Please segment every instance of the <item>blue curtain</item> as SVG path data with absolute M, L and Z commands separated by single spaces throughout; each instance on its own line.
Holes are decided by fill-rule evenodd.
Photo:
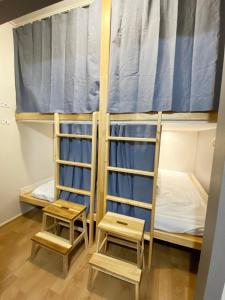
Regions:
M 222 65 L 221 52 L 221 43 L 222 0 L 112 0 L 111 40 L 110 47 L 110 69 L 109 92 L 109 112 L 135 112 L 158 111 L 172 111 L 181 112 L 218 110 L 220 83 L 220 77 Z
M 100 17 L 101 13 L 100 0 L 95 0 L 90 6 L 82 8 L 78 8 L 17 28 L 14 31 L 15 65 L 16 92 L 17 104 L 17 112 L 41 112 L 86 113 L 98 110 L 99 96 L 99 77 L 100 43 Z
M 112 141 L 110 144 L 110 166 L 145 170 L 148 171 L 153 171 L 154 167 L 155 144 L 153 143 Z M 142 202 L 151 203 L 152 196 L 153 178 L 149 177 L 129 174 L 124 173 L 110 172 L 109 177 L 109 186 L 108 193 L 111 195 L 118 196 L 135 200 Z M 126 125 L 123 124 L 119 125 L 111 125 L 111 136 L 149 137 L 156 137 L 156 125 Z M 149 230 L 150 222 L 150 211 L 148 210 L 114 202 L 108 200 L 108 210 L 135 217 L 145 219 L 145 230 Z
M 76 139 L 62 138 L 60 146 L 60 159 L 63 160 L 75 161 L 78 162 L 91 163 L 91 140 L 83 139 Z M 79 189 L 90 190 L 90 181 L 91 173 L 90 169 L 63 165 L 60 165 L 60 184 L 65 186 Z M 85 134 L 90 135 L 92 130 L 92 124 L 65 124 L 61 124 L 61 133 L 80 134 Z M 60 198 L 74 202 L 86 205 L 89 211 L 90 201 L 89 197 L 72 193 L 61 191 Z

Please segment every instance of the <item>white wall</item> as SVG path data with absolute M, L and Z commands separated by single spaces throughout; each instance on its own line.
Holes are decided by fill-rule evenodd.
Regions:
M 17 123 L 15 120 L 15 109 L 16 105 L 15 96 L 14 69 L 13 46 L 12 26 L 8 23 L 0 26 L 0 103 L 5 103 L 9 105 L 9 108 L 0 108 L 0 198 L 0 224 L 18 215 L 21 211 L 25 210 L 29 207 L 25 205 L 21 206 L 19 202 L 19 191 L 21 187 L 25 186 L 52 176 L 53 172 L 53 156 L 52 125 L 29 123 Z M 8 125 L 3 125 L 1 122 L 4 118 L 11 123 Z
M 195 157 L 196 153 L 197 133 L 196 131 L 164 131 L 163 129 L 162 134 L 161 143 L 160 156 L 159 167 L 165 169 L 181 171 L 188 172 L 194 172 Z
M 216 130 L 209 130 L 205 131 L 200 131 L 198 134 L 196 153 L 195 166 L 194 173 L 195 175 L 202 185 L 207 192 L 209 191 L 210 179 L 211 177 L 212 165 L 214 148 L 212 142 L 215 137 L 216 133 Z

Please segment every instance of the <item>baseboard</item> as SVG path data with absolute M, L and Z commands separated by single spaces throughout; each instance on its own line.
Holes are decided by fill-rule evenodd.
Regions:
M 0 228 L 4 226 L 5 225 L 6 225 L 11 222 L 23 215 L 24 215 L 30 211 L 36 208 L 34 207 L 32 207 L 30 208 L 24 212 L 21 212 L 15 216 L 7 220 L 0 224 Z

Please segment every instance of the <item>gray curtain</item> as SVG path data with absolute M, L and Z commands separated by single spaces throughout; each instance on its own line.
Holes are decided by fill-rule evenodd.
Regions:
M 222 33 L 220 37 L 221 18 L 220 14 L 221 0 L 112 0 L 112 6 L 110 66 L 109 97 L 108 112 L 134 112 L 157 111 L 206 111 L 218 109 L 218 98 L 220 86 L 220 77 L 222 63 L 220 59 L 220 44 Z
M 155 143 L 131 142 L 116 142 L 114 141 L 110 143 L 110 166 L 145 170 L 148 171 L 153 171 L 154 167 Z M 108 193 L 111 195 L 118 196 L 135 200 L 142 202 L 151 203 L 152 197 L 153 178 L 144 176 L 128 174 L 124 173 L 110 172 L 109 177 L 109 186 Z M 156 125 L 111 125 L 111 136 L 149 137 L 156 137 Z M 150 211 L 145 209 L 109 201 L 108 202 L 107 210 L 143 219 L 145 220 L 145 231 L 149 230 L 150 222 Z
M 60 145 L 60 157 L 62 160 L 66 160 L 78 162 L 91 163 L 91 140 L 82 139 L 78 139 L 62 138 Z M 60 184 L 65 186 L 79 189 L 90 190 L 90 178 L 91 174 L 90 169 L 63 165 L 61 165 L 60 170 Z M 90 135 L 92 131 L 92 124 L 61 124 L 61 129 L 60 129 L 62 133 L 79 134 L 85 134 Z M 60 198 L 74 202 L 86 205 L 89 211 L 90 201 L 90 197 L 76 194 L 62 191 L 60 194 Z
M 17 112 L 53 112 L 76 113 L 86 113 L 98 110 L 99 94 L 99 71 L 100 49 L 100 17 L 101 11 L 100 4 L 100 0 L 95 0 L 93 4 L 84 8 L 77 8 L 18 28 L 14 30 L 15 60 L 16 93 L 17 95 Z

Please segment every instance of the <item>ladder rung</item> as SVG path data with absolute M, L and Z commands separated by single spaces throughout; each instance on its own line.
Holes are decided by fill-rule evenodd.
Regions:
M 56 160 L 56 163 L 63 165 L 75 166 L 80 167 L 87 168 L 91 168 L 91 164 L 79 162 L 68 161 L 64 160 Z
M 156 138 L 152 138 L 140 137 L 121 137 L 113 136 L 109 136 L 109 138 L 107 139 L 114 141 L 120 141 L 135 142 L 147 142 L 152 143 L 157 141 Z
M 131 169 L 125 168 L 116 167 L 108 166 L 107 169 L 108 171 L 119 172 L 132 174 L 146 176 L 152 177 L 154 176 L 154 172 L 147 171 L 135 169 Z
M 152 204 L 139 201 L 138 201 L 131 199 L 124 198 L 116 196 L 111 195 L 107 195 L 106 197 L 106 201 L 107 200 L 111 201 L 125 204 L 134 206 L 147 209 L 151 210 L 152 208 Z
M 85 139 L 92 139 L 92 135 L 88 135 L 76 134 L 65 134 L 60 133 L 56 134 L 57 137 L 64 138 L 70 138 Z
M 60 190 L 73 193 L 83 195 L 90 196 L 91 192 L 90 194 L 90 191 L 83 190 L 69 187 L 65 186 L 58 185 L 55 187 L 59 190 Z

